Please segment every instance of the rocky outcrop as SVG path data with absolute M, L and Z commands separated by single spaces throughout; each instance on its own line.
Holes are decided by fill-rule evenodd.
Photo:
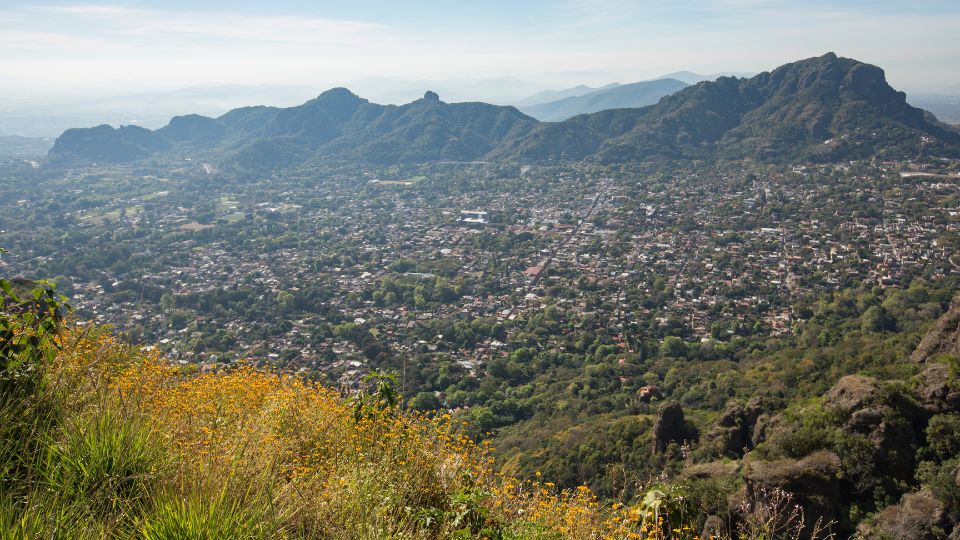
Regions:
M 757 443 L 755 439 L 755 429 L 758 420 L 764 411 L 762 401 L 758 398 L 754 398 L 745 404 L 738 401 L 731 401 L 727 406 L 706 437 L 706 442 L 714 454 L 737 458 L 742 457 L 746 451 L 752 450 Z
M 681 442 L 694 439 L 694 435 L 686 424 L 682 408 L 676 403 L 669 403 L 661 409 L 652 430 L 653 450 L 656 453 L 660 453 L 666 450 L 667 446 L 670 442 Z
M 824 396 L 824 407 L 828 409 L 837 409 L 847 414 L 859 409 L 876 400 L 880 393 L 879 383 L 875 378 L 861 375 L 849 375 L 840 379 Z
M 923 430 L 927 421 L 927 415 L 912 399 L 895 388 L 887 388 L 874 378 L 860 375 L 852 375 L 841 378 L 824 396 L 824 409 L 843 415 L 842 438 L 837 442 L 852 451 L 855 447 L 871 451 L 869 462 L 847 463 L 847 476 L 856 491 L 866 492 L 891 479 L 909 482 L 913 480 L 916 449 L 923 444 Z
M 837 519 L 841 493 L 840 480 L 842 466 L 839 458 L 834 453 L 827 451 L 817 451 L 800 460 L 751 461 L 745 464 L 744 477 L 746 485 L 745 501 L 751 506 L 761 503 L 764 495 L 778 488 L 794 495 L 796 502 L 802 506 L 808 522 L 813 523 L 818 518 L 823 518 L 823 522 Z
M 936 362 L 930 362 L 925 368 L 915 379 L 916 385 L 914 392 L 917 399 L 928 413 L 934 414 L 953 412 L 960 412 L 960 393 L 952 387 L 950 371 L 947 365 Z
M 942 354 L 948 354 L 960 357 L 960 296 L 954 298 L 948 311 L 940 317 L 935 325 L 922 339 L 920 343 L 911 355 L 911 361 L 920 363 L 926 362 Z
M 952 530 L 943 503 L 927 490 L 905 494 L 899 503 L 885 508 L 876 514 L 871 522 L 862 524 L 857 530 L 865 539 L 920 540 L 941 540 Z

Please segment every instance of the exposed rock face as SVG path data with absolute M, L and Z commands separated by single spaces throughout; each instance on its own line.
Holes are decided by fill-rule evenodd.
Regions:
M 812 524 L 818 518 L 822 517 L 825 522 L 838 518 L 837 513 L 840 500 L 840 485 L 841 461 L 834 453 L 827 451 L 819 451 L 799 460 L 752 461 L 747 464 L 743 475 L 747 484 L 746 501 L 752 505 L 759 503 L 764 492 L 778 488 L 795 495 L 797 503 L 803 507 L 808 522 Z
M 719 455 L 725 455 L 731 457 L 742 457 L 745 450 L 752 450 L 755 446 L 754 433 L 757 422 L 764 410 L 760 398 L 753 398 L 745 405 L 738 401 L 733 401 L 728 404 L 725 410 L 707 436 L 708 441 Z
M 652 430 L 653 450 L 656 454 L 664 451 L 670 442 L 681 442 L 688 438 L 688 430 L 686 426 L 683 411 L 679 404 L 673 403 L 669 403 L 661 409 Z
M 867 404 L 874 401 L 880 393 L 878 382 L 875 378 L 861 375 L 849 375 L 840 379 L 825 395 L 825 407 L 838 409 L 846 413 L 862 408 Z
M 932 361 L 916 379 L 917 383 L 915 393 L 918 400 L 928 412 L 934 414 L 960 411 L 960 394 L 949 385 L 950 377 L 949 368 L 944 364 Z
M 926 415 L 909 397 L 898 392 L 883 388 L 875 378 L 858 375 L 842 377 L 825 395 L 824 407 L 829 410 L 839 411 L 847 418 L 842 428 L 846 445 L 867 445 L 873 451 L 869 463 L 847 463 L 847 476 L 857 491 L 867 491 L 875 488 L 882 479 L 887 478 L 909 481 L 913 479 L 915 451 L 922 441 L 922 432 L 927 420 Z
M 890 506 L 877 513 L 871 524 L 863 524 L 857 529 L 862 536 L 869 539 L 890 538 L 894 540 L 936 540 L 944 538 L 950 529 L 943 503 L 926 490 L 904 495 L 899 504 Z
M 954 298 L 948 311 L 938 319 L 936 324 L 922 339 L 920 343 L 911 356 L 911 360 L 918 363 L 925 362 L 941 354 L 948 354 L 960 356 L 960 296 Z

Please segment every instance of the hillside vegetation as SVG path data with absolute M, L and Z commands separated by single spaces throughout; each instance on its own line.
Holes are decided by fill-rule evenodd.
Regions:
M 241 366 L 222 373 L 205 373 L 164 362 L 154 354 L 130 347 L 102 328 L 65 325 L 65 300 L 45 286 L 24 295 L 4 279 L 0 325 L 0 444 L 0 538 L 149 538 L 153 539 L 328 538 L 696 538 L 687 521 L 694 519 L 694 509 L 670 488 L 654 488 L 637 505 L 600 504 L 586 487 L 558 492 L 549 481 L 521 482 L 492 471 L 487 448 L 460 435 L 448 416 L 427 417 L 396 409 L 388 378 L 377 379 L 370 392 L 348 399 L 333 391 L 292 378 Z M 762 533 L 762 522 L 755 519 L 757 528 L 746 533 L 751 538 Z

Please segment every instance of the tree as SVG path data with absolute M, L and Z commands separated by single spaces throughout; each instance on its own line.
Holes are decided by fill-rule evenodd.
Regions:
M 861 328 L 864 333 L 875 333 L 893 330 L 895 329 L 895 322 L 884 307 L 875 305 L 868 308 L 861 317 Z
M 682 339 L 676 336 L 668 336 L 663 339 L 660 348 L 660 355 L 667 357 L 682 357 L 686 355 L 687 351 L 686 345 Z
M 440 409 L 441 405 L 440 401 L 433 392 L 418 392 L 410 401 L 410 406 L 415 409 L 423 411 Z

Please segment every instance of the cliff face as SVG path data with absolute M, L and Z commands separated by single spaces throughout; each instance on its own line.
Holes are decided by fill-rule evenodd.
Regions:
M 952 301 L 950 309 L 939 319 L 934 327 L 923 338 L 911 357 L 912 362 L 924 363 L 942 354 L 960 356 L 960 295 Z

